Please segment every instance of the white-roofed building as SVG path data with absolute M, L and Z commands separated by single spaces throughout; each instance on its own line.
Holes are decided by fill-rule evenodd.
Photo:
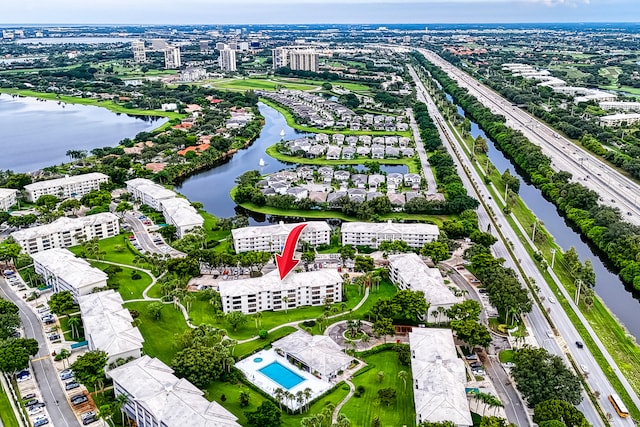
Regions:
M 17 204 L 17 190 L 15 189 L 4 188 L 0 188 L 0 211 L 7 211 L 13 206 Z
M 409 342 L 411 354 L 411 367 L 413 379 L 415 412 L 417 425 L 423 422 L 439 422 L 450 421 L 458 427 L 469 427 L 473 424 L 465 389 L 467 379 L 464 363 L 457 355 L 451 330 L 447 329 L 421 328 L 414 328 L 409 334 Z
M 276 311 L 296 308 L 302 306 L 317 306 L 325 304 L 327 300 L 334 303 L 342 301 L 342 278 L 336 270 L 330 269 L 325 269 L 312 272 L 291 273 L 281 280 L 277 269 L 261 277 L 229 281 L 222 281 L 218 284 L 224 313 L 240 311 L 246 314 L 271 310 Z
M 45 283 L 52 288 L 53 293 L 65 291 L 70 291 L 76 302 L 80 296 L 92 293 L 94 289 L 106 287 L 107 283 L 108 275 L 102 271 L 93 267 L 85 260 L 77 257 L 71 252 L 66 249 L 55 248 L 40 252 L 31 255 L 34 261 L 34 269 L 36 273 L 41 275 Z
M 132 195 L 134 199 L 138 200 L 154 209 L 154 210 L 161 211 L 160 201 L 176 197 L 176 193 L 150 180 L 142 178 L 136 178 L 126 182 L 126 188 Z
M 438 268 L 430 268 L 423 262 L 417 254 L 413 253 L 406 254 L 389 255 L 389 278 L 402 290 L 422 291 L 429 306 L 426 319 L 428 322 L 432 317 L 434 313 L 439 316 L 437 320 L 447 320 L 446 315 L 438 312 L 439 308 L 449 309 L 453 305 L 462 302 L 462 298 L 455 295 L 450 287 L 455 288 L 453 284 L 445 285 L 444 280 Z
M 603 126 L 618 126 L 624 124 L 630 124 L 635 123 L 640 121 L 640 113 L 617 113 L 619 114 L 614 114 L 600 117 L 600 121 Z
M 301 224 L 306 224 L 306 226 L 302 231 L 299 241 L 303 241 L 313 246 L 330 243 L 331 227 L 324 221 L 312 221 L 303 223 L 282 223 L 268 226 L 252 226 L 235 229 L 232 230 L 233 243 L 236 253 L 251 251 L 280 252 L 282 249 L 291 230 Z
M 77 218 L 72 218 L 62 217 L 49 224 L 29 228 L 16 231 L 11 234 L 14 239 L 23 249 L 26 253 L 31 254 L 54 248 L 64 248 L 80 244 L 84 240 L 90 240 L 94 238 L 102 239 L 112 237 L 119 234 L 119 219 L 116 215 L 106 212 Z
M 109 177 L 101 173 L 89 173 L 87 174 L 75 175 L 57 179 L 41 181 L 29 184 L 24 187 L 26 198 L 30 202 L 35 202 L 41 195 L 53 195 L 61 199 L 82 196 L 94 190 L 99 190 L 101 183 L 105 183 L 109 181 Z
M 162 212 L 167 223 L 175 226 L 177 235 L 179 238 L 183 237 L 186 232 L 197 227 L 202 227 L 204 223 L 204 219 L 190 203 L 187 199 L 179 198 L 170 198 L 161 201 Z
M 120 359 L 126 360 L 130 358 L 140 358 L 144 340 L 137 327 L 132 326 L 133 319 L 128 309 L 123 307 L 124 302 L 120 294 L 113 290 L 108 290 L 103 292 L 99 292 L 81 296 L 78 299 L 85 336 L 88 342 L 88 350 L 102 350 L 108 354 L 107 364 L 109 365 Z
M 301 330 L 295 332 L 279 340 L 275 341 L 272 345 L 275 351 L 295 365 L 301 364 L 303 370 L 316 374 L 321 378 L 327 380 L 331 380 L 337 376 L 339 371 L 343 371 L 348 368 L 353 358 L 344 353 L 339 345 L 328 336 L 324 335 L 313 335 Z
M 438 238 L 439 234 L 439 230 L 437 225 L 430 224 L 408 223 L 395 223 L 389 221 L 382 223 L 352 222 L 344 222 L 341 227 L 342 239 L 342 244 L 346 245 L 367 246 L 377 249 L 381 241 L 394 241 L 401 240 L 406 242 L 410 247 L 417 248 L 422 248 L 424 244 L 432 241 Z
M 640 102 L 613 101 L 606 101 L 604 102 L 600 102 L 599 105 L 603 110 L 611 110 L 632 111 L 640 111 Z
M 211 402 L 204 398 L 204 392 L 185 379 L 180 379 L 175 376 L 172 369 L 160 360 L 145 355 L 126 364 L 109 371 L 107 375 L 113 380 L 115 396 L 124 395 L 128 398 L 122 409 L 127 416 L 139 427 L 241 427 L 234 415 L 215 401 Z

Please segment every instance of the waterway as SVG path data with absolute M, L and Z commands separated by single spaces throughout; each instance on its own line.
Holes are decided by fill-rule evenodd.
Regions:
M 203 203 L 205 210 L 218 217 L 230 217 L 240 213 L 248 214 L 252 225 L 270 222 L 269 216 L 247 212 L 235 204 L 229 194 L 235 183 L 235 179 L 249 170 L 258 170 L 264 175 L 286 169 L 293 169 L 295 165 L 284 163 L 272 158 L 266 154 L 266 149 L 281 139 L 280 133 L 284 130 L 284 139 L 288 140 L 297 138 L 305 135 L 288 125 L 284 116 L 276 110 L 261 103 L 257 106 L 265 119 L 265 124 L 259 136 L 250 147 L 239 151 L 227 162 L 207 171 L 192 176 L 176 186 L 176 190 L 185 195 L 189 200 Z M 390 166 L 384 165 L 380 168 L 387 173 L 394 172 L 406 173 L 408 169 L 404 166 Z M 260 159 L 264 159 L 265 165 L 260 167 Z M 363 169 L 362 165 L 354 165 L 357 169 Z
M 519 175 L 521 182 L 519 193 L 520 197 L 554 238 L 557 244 L 565 251 L 573 245 L 583 262 L 587 259 L 591 260 L 596 277 L 595 291 L 608 307 L 624 325 L 630 333 L 640 342 L 640 325 L 637 321 L 637 314 L 640 310 L 640 304 L 639 297 L 633 293 L 631 288 L 626 286 L 620 279 L 599 257 L 597 253 L 597 248 L 593 247 L 577 232 L 573 229 L 565 218 L 561 216 L 555 205 L 543 197 L 542 192 L 521 176 L 514 163 L 505 157 L 503 153 L 496 148 L 494 144 L 479 127 L 475 122 L 471 121 L 471 129 L 470 134 L 475 138 L 480 135 L 487 140 L 489 149 L 488 155 L 493 165 L 502 173 L 508 169 L 512 175 Z M 451 96 L 447 95 L 447 99 L 456 105 L 458 112 L 461 116 L 466 117 L 463 109 L 454 102 Z
M 27 97 L 17 97 L 0 93 L 0 128 L 3 134 L 0 140 L 0 169 L 9 169 L 15 172 L 28 172 L 69 161 L 65 153 L 69 150 L 90 150 L 94 148 L 117 145 L 121 139 L 134 137 L 137 133 L 154 129 L 166 122 L 166 118 L 143 116 L 130 116 L 113 112 L 101 107 L 61 103 L 54 101 L 45 101 Z

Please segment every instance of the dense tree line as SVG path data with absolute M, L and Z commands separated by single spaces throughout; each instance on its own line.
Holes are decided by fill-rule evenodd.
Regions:
M 622 221 L 619 211 L 599 204 L 597 193 L 576 182 L 571 181 L 571 174 L 563 171 L 555 172 L 551 167 L 551 159 L 542 153 L 541 148 L 531 142 L 521 133 L 507 127 L 503 116 L 495 115 L 469 94 L 466 89 L 460 87 L 442 71 L 424 59 L 423 55 L 415 54 L 416 58 L 440 83 L 446 92 L 450 93 L 454 98 L 495 143 L 497 147 L 511 157 L 536 187 L 540 189 L 545 197 L 553 202 L 566 217 L 580 229 L 582 233 L 602 251 L 618 270 L 622 280 L 640 290 L 640 263 L 637 259 L 637 255 L 640 251 L 640 227 Z

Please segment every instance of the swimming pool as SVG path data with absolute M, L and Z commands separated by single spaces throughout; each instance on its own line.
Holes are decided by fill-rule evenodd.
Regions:
M 305 380 L 304 378 L 278 362 L 275 361 L 258 370 L 260 372 L 284 388 L 288 390 L 294 387 Z

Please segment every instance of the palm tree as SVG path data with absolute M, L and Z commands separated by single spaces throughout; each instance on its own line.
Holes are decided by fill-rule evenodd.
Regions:
M 257 312 L 253 315 L 256 327 L 257 330 L 260 327 L 261 323 L 262 316 L 262 312 Z
M 402 380 L 404 385 L 404 391 L 406 391 L 407 381 L 408 375 L 406 371 L 402 370 L 398 372 L 398 378 Z
M 192 302 L 196 299 L 195 298 L 191 293 L 189 293 L 183 297 L 183 303 L 187 312 L 187 314 L 190 310 Z
M 288 313 L 288 306 L 289 300 L 288 296 L 284 296 L 282 299 L 283 302 L 285 306 L 285 313 Z
M 65 348 L 64 348 L 60 350 L 59 355 L 62 360 L 63 360 L 63 364 L 66 370 L 67 366 L 68 362 L 68 359 L 71 354 L 71 352 Z
M 350 421 L 344 414 L 340 413 L 337 418 L 337 422 L 333 424 L 332 423 L 332 427 L 348 427 L 352 426 Z
M 303 391 L 298 391 L 295 395 L 296 402 L 298 403 L 299 407 L 298 406 L 299 413 L 302 413 L 304 400 L 304 395 Z
M 285 395 L 285 391 L 281 388 L 279 387 L 277 388 L 276 388 L 274 392 L 274 396 L 278 403 L 280 410 L 282 410 L 282 401 Z
M 68 318 L 68 324 L 71 330 L 71 334 L 72 338 L 77 339 L 79 338 L 79 334 L 80 318 L 76 316 Z
M 305 402 L 307 405 L 307 411 L 308 409 L 308 404 L 312 394 L 312 390 L 308 387 L 304 389 L 303 392 L 305 398 Z
M 118 394 L 115 399 L 114 404 L 113 402 L 114 408 L 114 412 L 120 411 L 121 415 L 121 424 L 123 425 L 125 424 L 124 420 L 125 414 L 124 410 L 122 409 L 125 404 L 129 401 L 129 398 L 124 394 Z
M 438 310 L 434 310 L 434 312 L 433 310 L 431 314 L 432 316 L 433 318 L 434 316 L 434 323 L 438 322 L 437 321 L 437 319 L 439 315 L 437 311 Z

